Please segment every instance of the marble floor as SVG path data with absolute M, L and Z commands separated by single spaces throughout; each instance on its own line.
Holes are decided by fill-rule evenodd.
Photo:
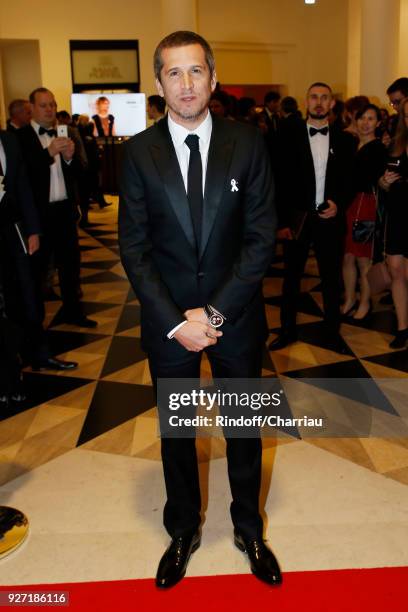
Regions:
M 87 313 L 99 322 L 96 330 L 87 330 L 57 323 L 56 315 L 62 303 L 57 299 L 47 302 L 47 322 L 52 347 L 58 356 L 79 361 L 79 369 L 70 373 L 24 372 L 28 399 L 22 406 L 13 405 L 0 416 L 0 503 L 22 509 L 30 519 L 30 535 L 22 547 L 0 561 L 3 585 L 153 577 L 167 538 L 161 523 L 164 496 L 154 398 L 146 358 L 140 347 L 139 306 L 120 264 L 117 243 L 117 201 L 112 197 L 113 206 L 90 214 L 91 226 L 81 233 L 83 299 Z M 266 519 L 266 536 L 285 571 L 394 566 L 408 565 L 408 452 L 407 419 L 402 418 L 400 430 L 381 437 L 304 437 L 286 433 L 264 440 L 262 503 Z M 311 257 L 303 280 L 299 311 L 299 342 L 273 354 L 265 351 L 263 376 L 309 383 L 310 379 L 366 379 L 375 382 L 383 402 L 373 408 L 382 417 L 391 419 L 407 402 L 408 350 L 391 351 L 388 347 L 395 325 L 393 308 L 376 300 L 371 318 L 359 325 L 349 320 L 341 329 L 346 348 L 341 354 L 332 351 L 322 329 L 321 295 L 315 260 Z M 232 545 L 224 440 L 204 437 L 198 441 L 205 516 L 202 545 L 189 564 L 188 575 L 248 573 L 246 559 Z M 271 340 L 278 331 L 283 264 L 278 254 L 265 281 L 264 289 Z M 202 368 L 204 376 L 210 371 L 204 358 Z M 355 401 L 355 410 L 363 409 L 364 401 Z M 336 393 L 331 390 L 327 395 L 333 401 Z M 339 386 L 338 397 L 345 395 Z

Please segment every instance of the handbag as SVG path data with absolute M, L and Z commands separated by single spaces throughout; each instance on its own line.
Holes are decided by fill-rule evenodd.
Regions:
M 367 243 L 372 241 L 374 237 L 375 227 L 375 220 L 360 220 L 359 217 L 363 198 L 365 194 L 361 193 L 359 204 L 356 216 L 356 218 L 353 222 L 352 229 L 352 238 L 354 242 L 359 243 Z

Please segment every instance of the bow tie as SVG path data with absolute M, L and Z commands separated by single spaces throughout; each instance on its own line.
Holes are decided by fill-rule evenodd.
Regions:
M 43 127 L 40 127 L 39 130 L 39 135 L 47 134 L 50 137 L 58 135 L 55 129 L 47 129 Z
M 329 130 L 328 126 L 322 127 L 324 128 L 319 129 L 312 127 L 309 128 L 309 132 L 311 137 L 315 136 L 316 134 L 320 134 L 324 136 L 326 136 L 327 135 Z

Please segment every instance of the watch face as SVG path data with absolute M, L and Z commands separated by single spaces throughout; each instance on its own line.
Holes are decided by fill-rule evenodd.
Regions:
M 220 315 L 214 314 L 212 314 L 209 320 L 210 323 L 212 327 L 216 328 L 221 326 L 223 323 L 223 319 Z

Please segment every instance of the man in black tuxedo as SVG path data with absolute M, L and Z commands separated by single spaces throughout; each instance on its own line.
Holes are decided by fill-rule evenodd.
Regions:
M 53 357 L 43 329 L 44 308 L 40 287 L 37 283 L 33 269 L 33 262 L 40 246 L 41 225 L 37 209 L 35 205 L 20 147 L 16 136 L 0 129 L 0 256 L 2 263 L 2 279 L 5 301 L 5 312 L 10 319 L 21 326 L 25 333 L 27 359 L 35 367 L 44 367 L 60 370 L 74 369 L 77 363 L 64 361 Z
M 75 202 L 74 181 L 80 170 L 80 163 L 76 156 L 74 143 L 71 138 L 57 137 L 56 130 L 56 102 L 53 94 L 45 88 L 38 88 L 31 93 L 29 98 L 32 109 L 32 119 L 30 125 L 22 128 L 16 133 L 20 142 L 27 167 L 30 182 L 43 229 L 43 234 L 40 251 L 41 273 L 45 276 L 52 255 L 58 270 L 63 307 L 58 316 L 59 321 L 90 328 L 96 326 L 96 322 L 86 317 L 79 301 L 80 275 L 80 255 L 76 223 L 78 214 Z
M 12 132 L 16 132 L 21 128 L 29 124 L 31 119 L 31 106 L 28 100 L 20 99 L 15 99 L 10 103 L 8 108 L 9 114 L 9 118 L 7 121 L 7 131 Z
M 280 349 L 297 340 L 296 322 L 297 304 L 301 280 L 311 244 L 313 244 L 321 278 L 327 336 L 331 349 L 344 352 L 344 344 L 339 336 L 340 318 L 340 298 L 341 286 L 340 279 L 343 237 L 345 228 L 343 214 L 347 199 L 348 168 L 353 152 L 350 148 L 350 140 L 341 132 L 329 127 L 328 116 L 334 104 L 331 88 L 323 83 L 315 83 L 309 88 L 306 100 L 308 119 L 297 123 L 280 138 L 280 150 L 277 179 L 279 229 L 278 236 L 284 240 L 285 273 L 281 309 L 281 333 L 268 347 L 272 350 Z
M 168 116 L 126 143 L 119 212 L 119 239 L 123 264 L 141 305 L 142 344 L 148 355 L 151 373 L 155 386 L 158 378 L 199 378 L 202 352 L 206 350 L 215 378 L 260 377 L 262 350 L 267 331 L 261 287 L 262 280 L 271 258 L 275 226 L 272 179 L 261 133 L 251 126 L 211 117 L 207 107 L 216 82 L 212 50 L 203 38 L 192 32 L 175 32 L 162 40 L 155 52 L 155 75 L 159 94 L 165 98 L 169 111 Z M 200 544 L 200 496 L 195 439 L 169 439 L 162 436 L 162 457 L 167 495 L 164 513 L 164 525 L 173 540 L 159 563 L 156 581 L 158 587 L 171 587 L 184 576 L 190 555 Z M 252 571 L 263 580 L 276 585 L 281 579 L 276 559 L 262 541 L 262 520 L 258 509 L 261 468 L 261 440 L 257 439 L 227 439 L 227 457 L 232 496 L 231 514 L 235 529 L 235 544 L 249 555 Z

